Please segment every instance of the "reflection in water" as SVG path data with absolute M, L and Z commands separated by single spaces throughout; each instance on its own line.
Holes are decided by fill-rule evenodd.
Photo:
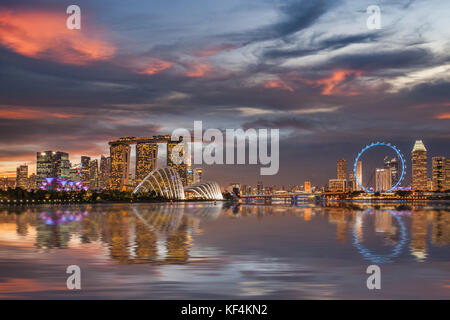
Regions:
M 409 251 L 416 261 L 425 261 L 428 257 L 428 226 L 431 225 L 430 242 L 436 246 L 447 246 L 450 242 L 450 215 L 447 210 L 418 207 L 396 209 L 392 206 L 385 209 L 338 205 L 325 207 L 299 206 L 228 205 L 204 203 L 176 203 L 169 204 L 143 205 L 139 204 L 127 206 L 121 205 L 100 206 L 87 205 L 59 207 L 9 207 L 0 212 L 0 231 L 14 224 L 17 236 L 26 237 L 30 232 L 35 234 L 35 247 L 41 250 L 64 249 L 74 245 L 101 243 L 108 249 L 109 257 L 120 264 L 140 264 L 144 263 L 163 264 L 186 264 L 201 259 L 191 254 L 196 236 L 202 233 L 204 222 L 217 219 L 221 215 L 238 219 L 255 216 L 258 220 L 268 216 L 299 216 L 307 225 L 323 217 L 331 224 L 336 226 L 335 238 L 337 243 L 346 245 L 349 234 L 353 239 L 353 244 L 365 259 L 377 263 L 391 262 L 403 252 L 410 238 Z M 378 253 L 380 248 L 387 249 L 387 253 Z M 382 245 L 373 241 L 382 238 Z M 409 224 L 404 221 L 407 216 Z
M 234 205 L 225 203 L 187 202 L 156 204 L 123 204 L 15 207 L 0 208 L 0 298 L 67 297 L 65 269 L 69 263 L 80 265 L 86 278 L 86 284 L 79 297 L 176 299 L 187 298 L 212 298 L 229 299 L 237 297 L 279 299 L 359 297 L 372 294 L 365 290 L 367 264 L 389 262 L 390 281 L 386 281 L 383 290 L 377 296 L 385 298 L 402 297 L 433 297 L 440 298 L 448 296 L 448 277 L 450 233 L 450 211 L 442 206 L 404 206 L 336 203 L 322 207 L 306 204 L 298 206 L 274 205 Z M 422 289 L 411 293 L 411 282 Z
M 358 215 L 354 225 L 353 231 L 354 243 L 358 250 L 364 257 L 366 259 L 378 264 L 392 262 L 392 258 L 399 256 L 403 247 L 407 241 L 407 235 L 406 228 L 399 213 L 391 210 L 383 211 L 375 211 L 368 209 L 359 215 Z M 395 246 L 390 254 L 376 254 L 362 245 L 362 239 L 363 229 L 362 225 L 364 216 L 368 214 L 372 214 L 375 213 L 375 231 L 378 232 L 388 233 L 393 235 L 393 229 L 391 217 L 395 218 L 400 228 L 400 240 Z

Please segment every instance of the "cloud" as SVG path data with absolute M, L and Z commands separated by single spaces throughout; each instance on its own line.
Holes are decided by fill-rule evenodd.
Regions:
M 280 80 L 268 80 L 264 82 L 263 87 L 266 89 L 279 89 L 286 90 L 292 92 L 295 90 L 284 82 Z
M 210 63 L 206 62 L 190 62 L 185 65 L 186 70 L 183 74 L 188 77 L 193 78 L 199 78 L 204 77 L 209 74 L 213 71 L 213 69 Z
M 67 29 L 66 24 L 67 15 L 63 11 L 59 12 L 53 11 L 27 11 L 26 9 L 14 10 L 0 9 L 0 43 L 4 46 L 17 53 L 32 58 L 50 60 L 62 63 L 77 65 L 85 65 L 94 61 L 105 60 L 114 55 L 116 48 L 112 43 L 100 38 L 100 34 L 93 28 L 82 27 L 82 30 L 71 30 Z
M 39 110 L 27 108 L 19 108 L 12 106 L 0 106 L 0 119 L 37 119 L 56 118 L 65 119 L 78 117 L 77 115 L 62 113 L 50 112 Z

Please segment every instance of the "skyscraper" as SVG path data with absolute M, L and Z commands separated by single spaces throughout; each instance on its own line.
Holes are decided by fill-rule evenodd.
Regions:
M 433 157 L 432 160 L 432 181 L 433 191 L 442 191 L 446 190 L 447 185 L 446 182 L 446 158 L 441 156 L 439 157 Z
M 427 184 L 428 184 L 427 169 L 427 151 L 422 141 L 423 140 L 417 140 L 413 148 L 412 153 L 412 186 L 413 190 L 418 191 L 425 191 L 428 189 Z
M 377 168 L 375 174 L 375 178 L 376 182 L 375 189 L 376 192 L 383 192 L 388 190 L 391 189 L 392 185 L 392 177 L 390 168 L 382 168 L 384 169 Z
M 445 179 L 446 183 L 445 184 L 445 188 L 446 190 L 450 190 L 450 159 L 446 159 L 445 172 Z
M 185 154 L 184 145 L 179 143 L 183 142 L 180 137 L 180 141 L 169 141 L 167 144 L 167 166 L 171 167 L 177 171 L 184 187 L 188 184 L 188 172 L 191 168 L 190 160 L 189 158 L 185 159 Z M 179 158 L 184 159 L 181 163 L 177 163 L 176 159 L 172 159 L 172 153 L 176 153 L 177 149 L 179 152 Z
M 101 156 L 100 163 L 100 173 L 99 171 L 100 179 L 99 187 L 103 189 L 103 188 L 107 188 L 109 187 L 109 183 L 111 168 L 111 158 L 109 157 Z
M 337 162 L 337 179 L 344 180 L 346 180 L 347 176 L 347 172 L 346 159 L 339 159 Z
M 17 167 L 16 180 L 16 187 L 22 188 L 23 189 L 27 189 L 28 187 L 28 166 L 26 165 L 19 165 L 21 166 Z
M 202 181 L 203 169 L 201 168 L 195 168 L 194 171 L 194 182 L 192 183 L 196 184 L 201 182 Z
M 69 177 L 70 173 L 70 166 L 69 157 L 68 153 L 57 151 L 56 152 L 50 151 L 46 151 L 44 152 L 37 152 L 37 159 L 36 172 L 38 186 L 42 185 L 45 181 L 45 178 L 65 178 Z
M 99 181 L 98 164 L 98 160 L 96 159 L 94 160 L 90 160 L 89 163 L 89 187 L 92 189 L 98 189 L 99 185 Z
M 91 160 L 91 158 L 87 156 L 82 156 L 81 159 L 81 181 L 82 181 L 84 185 L 88 186 L 90 182 L 90 173 L 89 164 Z
M 399 178 L 399 164 L 397 159 L 395 158 L 391 158 L 393 159 L 389 160 L 389 157 L 385 157 L 384 160 L 384 168 L 386 169 L 390 169 L 391 174 L 391 178 L 392 184 L 396 184 L 398 182 Z
M 110 188 L 114 190 L 123 190 L 128 184 L 129 170 L 129 166 L 130 152 L 131 148 L 129 144 L 115 143 L 110 144 L 111 165 L 110 184 Z
M 311 193 L 311 182 L 309 181 L 305 181 L 304 184 L 304 192 L 307 193 Z
M 157 168 L 158 150 L 158 145 L 155 143 L 136 143 L 136 172 L 135 179 L 137 185 L 150 173 Z
M 363 181 L 362 166 L 362 161 L 360 160 L 358 160 L 356 168 L 356 176 L 360 184 L 363 185 Z M 355 181 L 355 190 L 357 191 L 361 191 L 362 189 L 360 185 Z

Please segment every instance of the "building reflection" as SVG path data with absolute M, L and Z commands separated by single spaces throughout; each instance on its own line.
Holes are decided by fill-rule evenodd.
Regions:
M 376 249 L 385 247 L 393 252 L 386 254 L 387 260 L 397 257 L 407 244 L 405 239 L 409 237 L 409 253 L 418 261 L 425 261 L 429 253 L 428 235 L 433 246 L 448 246 L 450 242 L 450 215 L 448 210 L 417 207 L 401 207 L 389 206 L 383 207 L 332 205 L 328 207 L 276 205 L 213 205 L 209 203 L 168 203 L 153 205 L 136 204 L 129 207 L 123 205 L 99 206 L 88 205 L 47 208 L 39 207 L 11 207 L 0 211 L 0 230 L 14 230 L 18 238 L 32 236 L 34 240 L 34 246 L 40 250 L 64 249 L 76 245 L 91 244 L 99 244 L 106 248 L 110 258 L 119 264 L 137 264 L 142 263 L 165 264 L 186 264 L 196 260 L 192 253 L 195 237 L 203 231 L 204 221 L 217 219 L 220 214 L 233 219 L 279 217 L 292 216 L 302 220 L 306 224 L 314 223 L 314 219 L 321 219 L 336 227 L 334 237 L 337 243 L 347 245 L 352 242 L 363 255 L 367 256 L 371 246 Z M 375 255 L 382 263 L 381 255 Z M 379 244 L 380 236 L 384 240 Z

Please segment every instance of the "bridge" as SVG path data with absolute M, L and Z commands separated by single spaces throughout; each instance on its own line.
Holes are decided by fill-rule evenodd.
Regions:
M 321 200 L 322 194 L 320 193 L 299 193 L 288 192 L 284 193 L 259 194 L 245 194 L 240 197 L 241 200 L 245 202 L 253 202 L 264 201 L 264 203 L 270 203 L 275 200 L 276 201 L 282 201 L 294 203 L 301 202 L 315 202 Z

